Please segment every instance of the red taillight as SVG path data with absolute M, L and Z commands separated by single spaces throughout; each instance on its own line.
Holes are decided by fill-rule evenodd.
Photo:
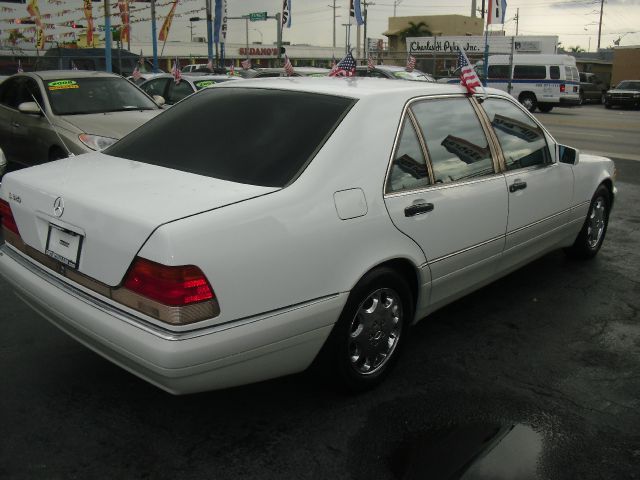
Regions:
M 560 84 L 560 91 L 561 93 L 565 93 L 566 89 L 566 85 L 564 84 Z
M 125 288 L 165 305 L 172 306 L 182 306 L 213 299 L 214 293 L 202 271 L 194 265 L 178 266 L 167 266 L 138 257 L 134 261 L 124 283 Z
M 2 220 L 2 226 L 6 228 L 17 235 L 19 235 L 19 231 L 11 210 L 9 203 L 4 200 L 0 200 L 0 216 Z

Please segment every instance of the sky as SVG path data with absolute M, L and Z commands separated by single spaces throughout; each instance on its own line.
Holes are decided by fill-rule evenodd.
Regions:
M 508 36 L 516 33 L 515 15 L 519 7 L 519 17 L 518 34 L 523 35 L 557 35 L 565 48 L 576 46 L 592 52 L 596 50 L 601 0 L 507 0 L 507 21 L 504 26 Z M 284 30 L 283 39 L 292 43 L 328 46 L 332 45 L 333 10 L 330 6 L 334 0 L 292 0 L 292 27 Z M 460 14 L 469 16 L 471 12 L 471 0 L 451 0 L 447 2 L 437 2 L 433 0 L 372 0 L 372 5 L 368 9 L 368 37 L 383 38 L 382 33 L 387 29 L 388 17 L 393 16 L 394 2 L 397 16 Z M 640 0 L 606 0 L 604 4 L 601 44 L 602 48 L 612 46 L 619 37 L 621 45 L 640 45 Z M 189 17 L 197 16 L 204 17 L 205 0 L 180 0 L 170 34 L 169 41 L 188 41 L 191 35 Z M 231 17 L 265 11 L 271 16 L 281 9 L 282 0 L 228 0 L 228 13 Z M 276 25 L 274 20 L 263 22 L 249 22 L 249 42 L 274 43 L 276 36 Z M 345 41 L 345 30 L 342 24 L 347 23 L 349 0 L 336 0 L 336 30 L 337 46 L 343 46 Z M 81 6 L 81 0 L 39 0 L 42 13 Z M 229 42 L 234 43 L 245 43 L 245 21 L 229 19 Z M 132 25 L 132 39 L 142 41 L 150 41 L 150 22 L 144 21 Z M 202 21 L 192 23 L 194 36 L 206 36 L 206 23 Z M 170 8 L 168 0 L 157 0 L 157 16 L 165 16 Z M 26 13 L 26 6 L 0 2 L 0 6 L 9 6 Z M 149 9 L 131 15 L 142 19 L 149 18 Z M 133 6 L 141 8 L 149 4 L 135 2 Z M 0 38 L 4 38 L 6 29 L 0 26 Z M 0 13 L 0 20 L 9 17 L 10 13 Z M 93 10 L 98 14 L 100 4 L 96 3 Z M 491 30 L 499 30 L 499 25 L 492 25 Z M 356 43 L 354 30 L 352 41 Z M 482 1 L 477 0 L 479 9 Z

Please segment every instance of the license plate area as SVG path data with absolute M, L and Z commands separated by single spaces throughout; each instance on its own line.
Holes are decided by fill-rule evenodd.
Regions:
M 45 252 L 49 256 L 59 261 L 70 268 L 77 269 L 79 261 L 83 236 L 77 233 L 50 223 L 49 227 Z

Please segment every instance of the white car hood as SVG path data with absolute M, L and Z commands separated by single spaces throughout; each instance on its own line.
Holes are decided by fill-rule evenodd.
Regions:
M 118 139 L 124 136 L 151 119 L 163 111 L 162 109 L 127 111 L 77 115 L 66 115 L 57 117 L 62 119 L 85 133 Z
M 2 181 L 2 197 L 9 200 L 23 241 L 39 251 L 44 252 L 51 223 L 83 235 L 79 271 L 112 287 L 119 284 L 135 256 L 155 229 L 162 224 L 209 210 L 246 200 L 278 190 L 278 188 L 241 184 L 109 156 L 96 152 L 49 163 L 7 174 Z M 53 203 L 59 196 L 64 200 L 64 212 L 59 218 L 54 215 Z

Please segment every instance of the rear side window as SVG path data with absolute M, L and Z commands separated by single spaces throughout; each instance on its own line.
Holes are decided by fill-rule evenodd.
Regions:
M 173 107 L 142 126 L 106 150 L 105 154 L 240 183 L 276 187 L 283 187 L 295 178 L 312 158 L 354 103 L 354 99 L 329 95 L 255 88 L 214 88 L 206 89 Z M 185 144 L 189 147 L 185 154 Z
M 488 75 L 489 79 L 509 79 L 509 65 L 490 65 L 488 68 Z
M 546 66 L 542 65 L 516 65 L 514 68 L 514 79 L 546 79 Z
M 560 67 L 558 66 L 550 66 L 550 78 L 555 80 L 560 79 Z
M 426 162 L 416 133 L 411 121 L 406 117 L 404 121 L 400 138 L 392 165 L 388 182 L 387 191 L 392 192 L 422 188 L 430 184 Z

